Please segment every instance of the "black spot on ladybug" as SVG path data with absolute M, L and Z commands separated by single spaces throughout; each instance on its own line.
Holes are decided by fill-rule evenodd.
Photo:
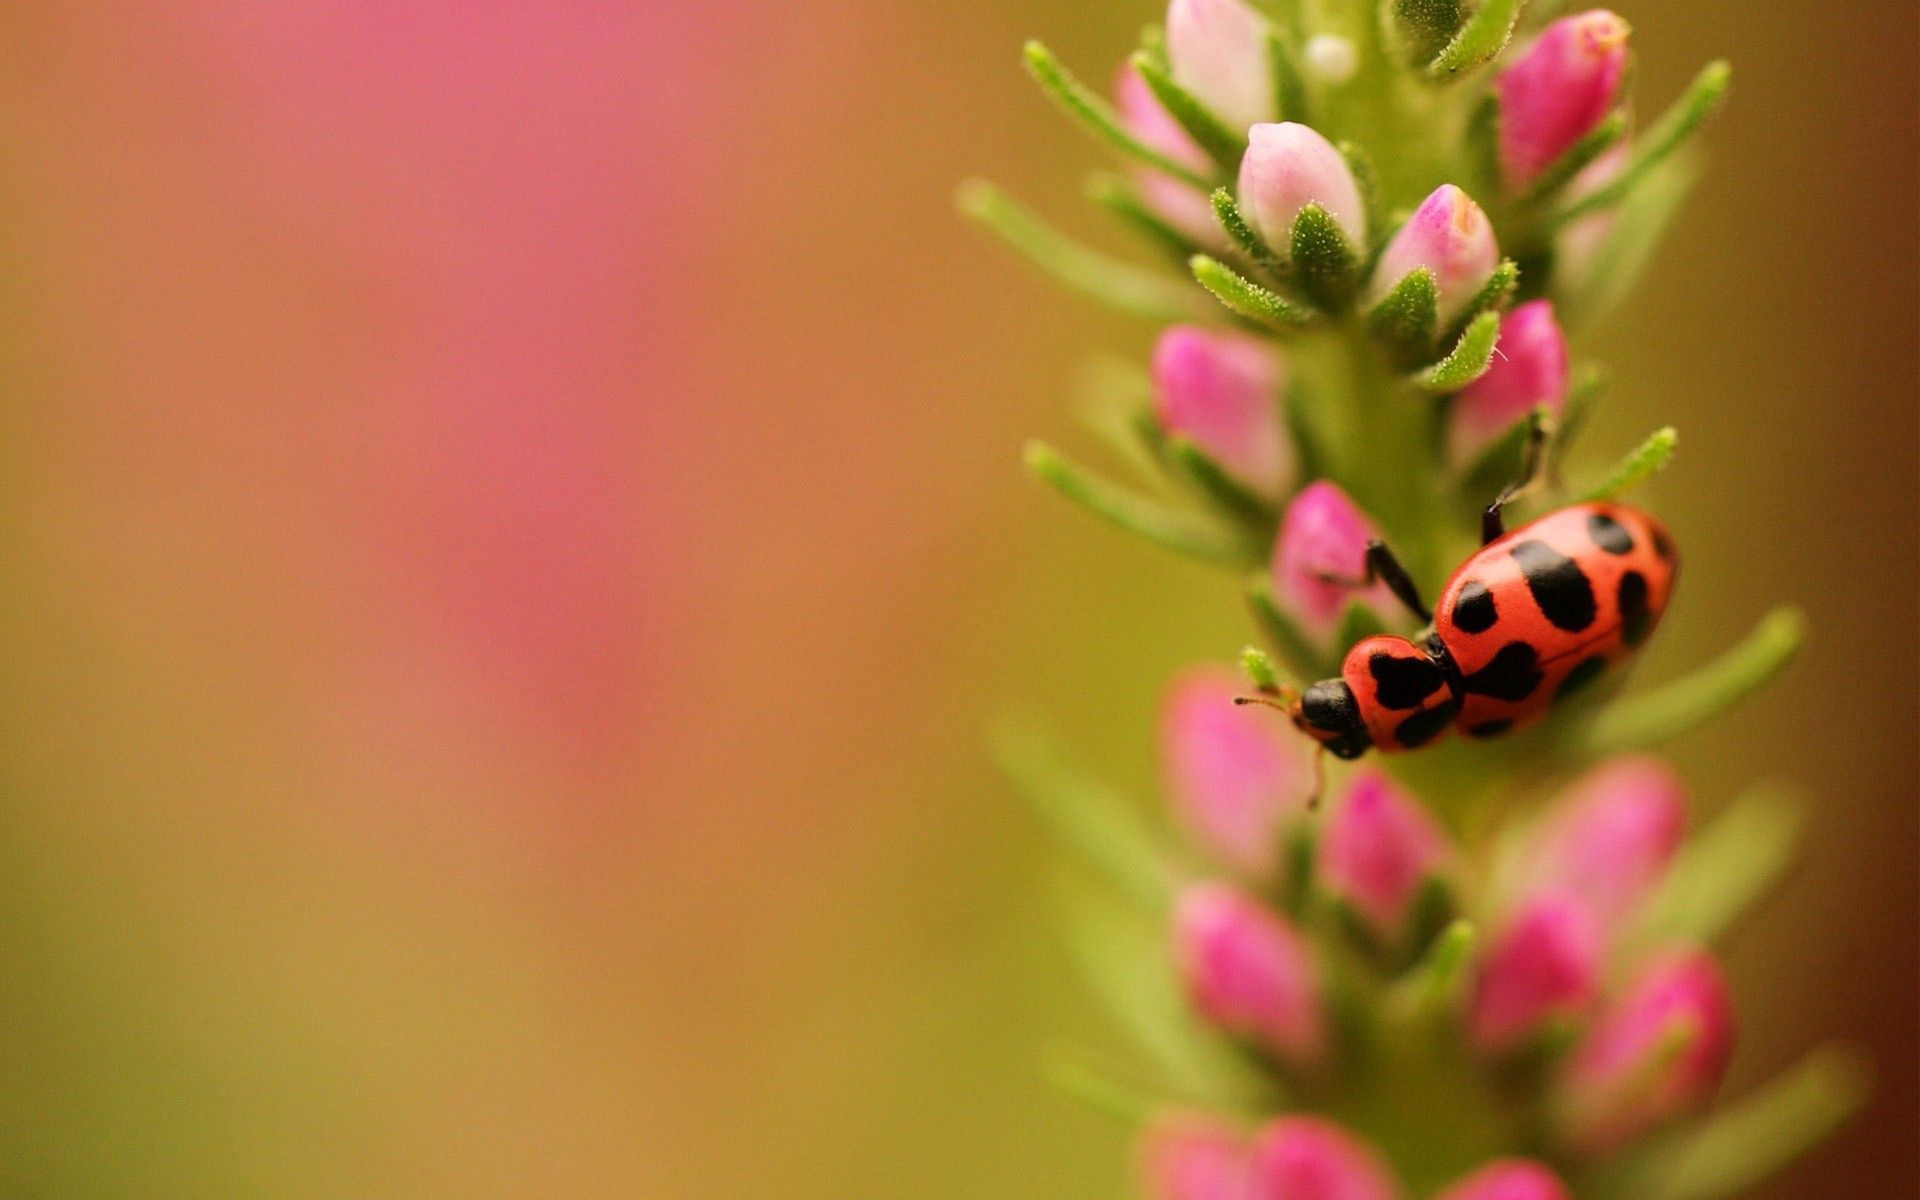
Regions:
M 1651 527 L 1651 536 L 1654 550 L 1657 556 L 1664 561 L 1672 562 L 1675 555 L 1675 549 L 1670 537 L 1664 529 L 1656 524 Z
M 1477 739 L 1490 739 L 1505 733 L 1513 727 L 1513 721 L 1506 719 L 1494 719 L 1479 723 L 1466 730 L 1467 736 Z
M 1509 552 L 1520 566 L 1530 591 L 1545 616 L 1557 628 L 1570 632 L 1585 630 L 1595 619 L 1597 609 L 1591 585 L 1578 563 L 1538 540 L 1529 539 L 1514 545 Z
M 1376 699 L 1384 708 L 1402 710 L 1417 708 L 1429 696 L 1444 685 L 1444 676 L 1436 665 L 1424 657 L 1400 657 L 1384 651 L 1371 654 L 1368 660 L 1369 671 L 1376 685 Z
M 1425 744 L 1447 727 L 1457 713 L 1457 704 L 1450 699 L 1435 707 L 1406 718 L 1394 730 L 1395 739 L 1407 748 L 1414 748 Z
M 1491 628 L 1499 618 L 1492 592 L 1478 581 L 1468 581 L 1457 595 L 1449 615 L 1453 625 L 1464 632 L 1476 634 Z
M 1609 663 L 1604 656 L 1595 656 L 1582 661 L 1572 668 L 1559 684 L 1555 693 L 1555 702 L 1563 700 L 1588 686 L 1603 673 Z
M 1301 695 L 1301 715 L 1308 724 L 1323 731 L 1342 733 L 1363 727 L 1359 711 L 1351 690 L 1343 680 L 1332 679 L 1318 682 L 1308 687 Z
M 1529 643 L 1516 642 L 1503 647 L 1485 667 L 1464 677 L 1465 691 L 1509 702 L 1517 702 L 1532 694 L 1543 678 L 1538 665 L 1538 654 Z
M 1595 512 L 1589 515 L 1587 522 L 1588 532 L 1595 544 L 1603 550 L 1614 555 L 1625 555 L 1635 547 L 1633 537 L 1624 525 L 1604 513 Z
M 1652 615 L 1649 605 L 1649 589 L 1645 577 L 1637 571 L 1628 571 L 1621 577 L 1618 587 L 1618 604 L 1621 617 L 1623 638 L 1628 646 L 1638 646 L 1652 630 Z

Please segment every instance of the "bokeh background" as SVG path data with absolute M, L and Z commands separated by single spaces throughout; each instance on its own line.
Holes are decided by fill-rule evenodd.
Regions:
M 1072 439 L 1063 401 L 1086 350 L 1143 345 L 1146 331 L 1063 299 L 951 214 L 954 181 L 984 170 L 1082 232 L 1104 235 L 1074 197 L 1096 150 L 1055 119 L 1016 66 L 1020 39 L 1038 33 L 1095 78 L 1127 48 L 1144 0 L 744 0 L 430 4 L 416 0 L 16 0 L 0 9 L 0 646 L 0 1195 L 44 1197 L 1102 1197 L 1125 1194 L 1120 1138 L 1039 1082 L 1037 1047 L 1092 1022 L 1039 918 L 1051 852 L 985 761 L 983 719 L 1008 698 L 1039 702 L 1122 783 L 1149 792 L 1151 704 L 1167 672 L 1245 638 L 1228 586 L 1088 524 L 1021 480 L 1016 450 L 1028 432 Z M 1820 799 L 1803 869 L 1730 948 L 1746 1030 L 1736 1090 L 1831 1035 L 1865 1044 L 1879 1062 L 1874 1109 L 1770 1195 L 1912 1196 L 1916 1179 L 1917 562 L 1916 21 L 1906 0 L 1634 3 L 1643 101 L 1656 104 L 1717 53 L 1737 63 L 1737 98 L 1712 135 L 1713 169 L 1639 296 L 1591 343 L 1621 381 L 1589 444 L 1598 453 L 1675 420 L 1685 449 L 1654 495 L 1689 551 L 1689 583 L 1643 683 L 1695 666 L 1781 597 L 1811 610 L 1813 642 L 1785 685 L 1677 751 L 1706 806 L 1760 775 L 1803 779 Z

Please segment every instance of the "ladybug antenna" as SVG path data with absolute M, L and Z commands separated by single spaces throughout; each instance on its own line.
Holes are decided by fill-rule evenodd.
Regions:
M 1270 685 L 1260 687 L 1257 694 L 1234 696 L 1233 703 L 1237 706 L 1255 705 L 1274 709 L 1291 715 L 1293 706 L 1298 701 L 1299 695 L 1296 689 L 1286 685 Z

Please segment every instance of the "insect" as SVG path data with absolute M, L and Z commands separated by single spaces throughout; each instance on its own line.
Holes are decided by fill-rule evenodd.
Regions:
M 1430 628 L 1419 640 L 1383 635 L 1364 638 L 1345 654 L 1340 676 L 1264 702 L 1287 713 L 1295 725 L 1340 758 L 1356 758 L 1370 748 L 1393 753 L 1429 745 L 1454 727 L 1470 738 L 1491 738 L 1539 719 L 1559 701 L 1585 688 L 1644 642 L 1660 619 L 1676 581 L 1678 557 L 1670 535 L 1660 521 L 1637 509 L 1613 503 L 1579 503 L 1553 511 L 1507 533 L 1501 511 L 1537 470 L 1536 438 L 1522 481 L 1505 489 L 1484 512 L 1482 547 L 1451 573 L 1435 612 L 1427 611 L 1412 580 L 1382 541 L 1369 542 L 1364 583 L 1381 581 Z

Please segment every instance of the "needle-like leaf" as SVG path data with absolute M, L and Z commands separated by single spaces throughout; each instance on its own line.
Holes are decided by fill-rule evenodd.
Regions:
M 1063 110 L 1097 138 L 1105 142 L 1122 154 L 1204 191 L 1211 186 L 1206 177 L 1147 145 L 1129 131 L 1108 103 L 1077 80 L 1042 43 L 1033 40 L 1024 48 L 1024 59 L 1030 74 L 1040 86 Z
M 1586 753 L 1598 757 L 1656 745 L 1722 714 L 1771 681 L 1790 662 L 1802 642 L 1805 620 L 1797 608 L 1781 607 L 1768 614 L 1746 640 L 1703 669 L 1646 695 L 1621 701 L 1599 716 L 1580 738 L 1580 748 Z
M 1470 323 L 1446 358 L 1415 375 L 1412 381 L 1416 387 L 1433 394 L 1446 394 L 1459 391 L 1485 373 L 1491 365 L 1497 342 L 1501 320 L 1499 312 L 1489 311 L 1480 314 Z
M 1426 71 L 1429 78 L 1438 81 L 1454 80 L 1492 60 L 1505 46 L 1511 36 L 1523 0 L 1484 0 L 1481 5 L 1430 63 Z
M 1717 61 L 1704 68 L 1680 99 L 1637 139 L 1627 163 L 1612 180 L 1562 207 L 1555 216 L 1555 222 L 1562 225 L 1582 215 L 1613 205 L 1631 193 L 1653 169 L 1687 142 L 1723 101 L 1731 78 L 1731 67 L 1725 61 Z
M 1058 232 L 1025 207 L 985 180 L 972 180 L 962 185 L 956 198 L 961 211 L 995 232 L 1036 266 L 1067 286 L 1122 312 L 1156 321 L 1177 320 L 1195 315 L 1189 292 L 1171 278 L 1118 261 L 1086 247 Z
M 1275 330 L 1285 330 L 1297 328 L 1311 321 L 1316 314 L 1311 310 L 1290 303 L 1271 290 L 1246 279 L 1221 262 L 1207 255 L 1196 255 L 1189 261 L 1194 278 L 1223 305 L 1237 315 Z
M 1201 515 L 1177 510 L 1094 474 L 1072 462 L 1051 447 L 1036 440 L 1027 446 L 1026 463 L 1032 473 L 1064 496 L 1111 523 L 1166 548 L 1209 562 L 1244 566 L 1249 556 L 1246 550 L 1215 521 Z
M 1677 446 L 1677 431 L 1671 426 L 1656 431 L 1615 465 L 1600 483 L 1579 498 L 1580 502 L 1610 501 L 1629 491 L 1666 466 Z

